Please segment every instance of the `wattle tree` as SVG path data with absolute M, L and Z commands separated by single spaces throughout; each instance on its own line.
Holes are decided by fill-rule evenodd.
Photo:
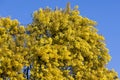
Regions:
M 12 20 L 8 17 L 9 18 L 0 18 L 0 80 L 8 80 L 6 79 L 15 80 L 27 80 L 25 79 L 32 80 L 118 80 L 118 76 L 116 72 L 113 70 L 109 70 L 106 66 L 108 62 L 109 62 L 111 58 L 106 47 L 105 40 L 103 36 L 99 34 L 95 26 L 96 26 L 96 22 L 89 19 L 81 16 L 77 6 L 73 9 L 70 8 L 70 4 L 68 3 L 66 8 L 62 10 L 57 8 L 54 10 L 49 9 L 51 8 L 39 9 L 40 10 L 34 12 L 33 16 L 33 20 L 32 23 L 27 25 L 27 27 L 21 26 L 18 21 L 14 20 Z

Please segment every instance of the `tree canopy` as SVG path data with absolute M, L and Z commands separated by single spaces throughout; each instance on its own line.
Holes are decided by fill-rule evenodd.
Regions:
M 116 72 L 113 70 L 109 70 L 106 66 L 108 62 L 109 62 L 111 58 L 106 47 L 105 40 L 103 36 L 98 33 L 98 31 L 95 26 L 96 26 L 96 22 L 85 17 L 81 16 L 77 6 L 73 9 L 70 8 L 70 4 L 68 4 L 66 8 L 62 10 L 63 9 L 58 9 L 52 10 L 48 7 L 44 9 L 41 8 L 33 13 L 33 21 L 25 27 L 19 24 L 20 23 L 16 20 L 11 20 L 10 17 L 2 18 L 0 18 L 0 80 L 9 80 L 7 79 L 14 80 L 47 80 L 118 80 L 118 76 Z M 27 72 L 28 73 L 24 73 L 24 67 L 25 67 L 29 68 Z

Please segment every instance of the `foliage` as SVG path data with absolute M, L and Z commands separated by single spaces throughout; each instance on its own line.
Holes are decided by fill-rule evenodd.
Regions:
M 29 79 L 34 80 L 118 80 L 118 76 L 116 72 L 113 70 L 108 70 L 106 67 L 107 63 L 109 62 L 111 57 L 108 53 L 108 50 L 105 45 L 104 38 L 102 35 L 98 34 L 96 27 L 95 29 L 96 22 L 93 21 L 85 17 L 80 16 L 80 14 L 78 10 L 78 6 L 76 6 L 72 11 L 68 3 L 66 10 L 56 9 L 54 11 L 49 8 L 43 9 L 38 9 L 40 10 L 34 12 L 33 17 L 33 22 L 26 27 L 19 25 L 19 22 L 16 20 L 11 20 L 9 17 L 5 18 L 0 18 L 0 80 L 4 79 L 17 80 L 24 80 Z M 23 67 L 26 67 L 30 69 L 30 77 L 25 77 L 29 74 L 25 75 L 24 71 L 22 71 Z

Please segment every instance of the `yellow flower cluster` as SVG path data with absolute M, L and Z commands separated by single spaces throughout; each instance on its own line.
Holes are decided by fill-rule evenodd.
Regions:
M 80 16 L 80 12 L 78 10 L 78 6 L 77 6 L 72 10 L 68 4 L 66 9 L 64 10 L 58 9 L 54 10 L 54 11 L 48 8 L 44 9 L 38 9 L 40 10 L 34 12 L 33 17 L 33 22 L 26 27 L 19 25 L 19 22 L 16 20 L 11 20 L 9 17 L 5 18 L 0 18 L 0 80 L 26 80 L 26 76 L 22 71 L 22 70 L 24 66 L 28 66 L 32 64 L 32 67 L 30 71 L 30 80 L 118 80 L 118 76 L 116 72 L 113 70 L 109 70 L 105 67 L 110 60 L 110 55 L 108 54 L 108 50 L 105 45 L 104 38 L 103 36 L 97 33 L 97 29 L 95 28 L 96 22 L 84 17 Z
M 5 18 L 0 18 L 0 80 L 8 79 L 13 80 L 23 80 L 25 79 L 23 75 L 22 71 L 21 71 L 24 65 L 24 64 L 28 64 L 23 62 L 28 60 L 25 60 L 22 52 L 25 50 L 23 45 L 19 46 L 21 45 L 17 45 L 22 43 L 19 42 L 23 42 L 23 38 L 24 40 L 23 36 L 22 39 L 18 39 L 23 35 L 19 34 L 21 33 L 19 32 L 23 30 L 19 29 L 19 22 L 16 20 L 12 20 L 9 17 Z M 16 48 L 22 48 L 22 50 L 21 51 Z

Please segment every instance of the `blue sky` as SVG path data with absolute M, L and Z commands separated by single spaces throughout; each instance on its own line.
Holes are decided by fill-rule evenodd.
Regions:
M 0 16 L 3 17 L 9 16 L 13 19 L 17 19 L 19 20 L 21 24 L 25 25 L 29 24 L 32 20 L 32 13 L 40 8 L 46 8 L 44 7 L 48 6 L 53 9 L 57 6 L 60 8 L 65 8 L 65 7 L 68 1 L 69 3 L 70 1 L 72 8 L 76 5 L 80 6 L 79 7 L 80 12 L 82 16 L 87 17 L 93 20 L 97 21 L 98 25 L 96 26 L 99 31 L 99 33 L 103 35 L 105 37 L 107 46 L 109 49 L 109 53 L 112 57 L 112 59 L 108 64 L 108 68 L 110 69 L 114 68 L 118 73 L 120 78 L 120 52 L 119 54 L 120 48 L 120 14 L 120 0 L 0 0 Z

